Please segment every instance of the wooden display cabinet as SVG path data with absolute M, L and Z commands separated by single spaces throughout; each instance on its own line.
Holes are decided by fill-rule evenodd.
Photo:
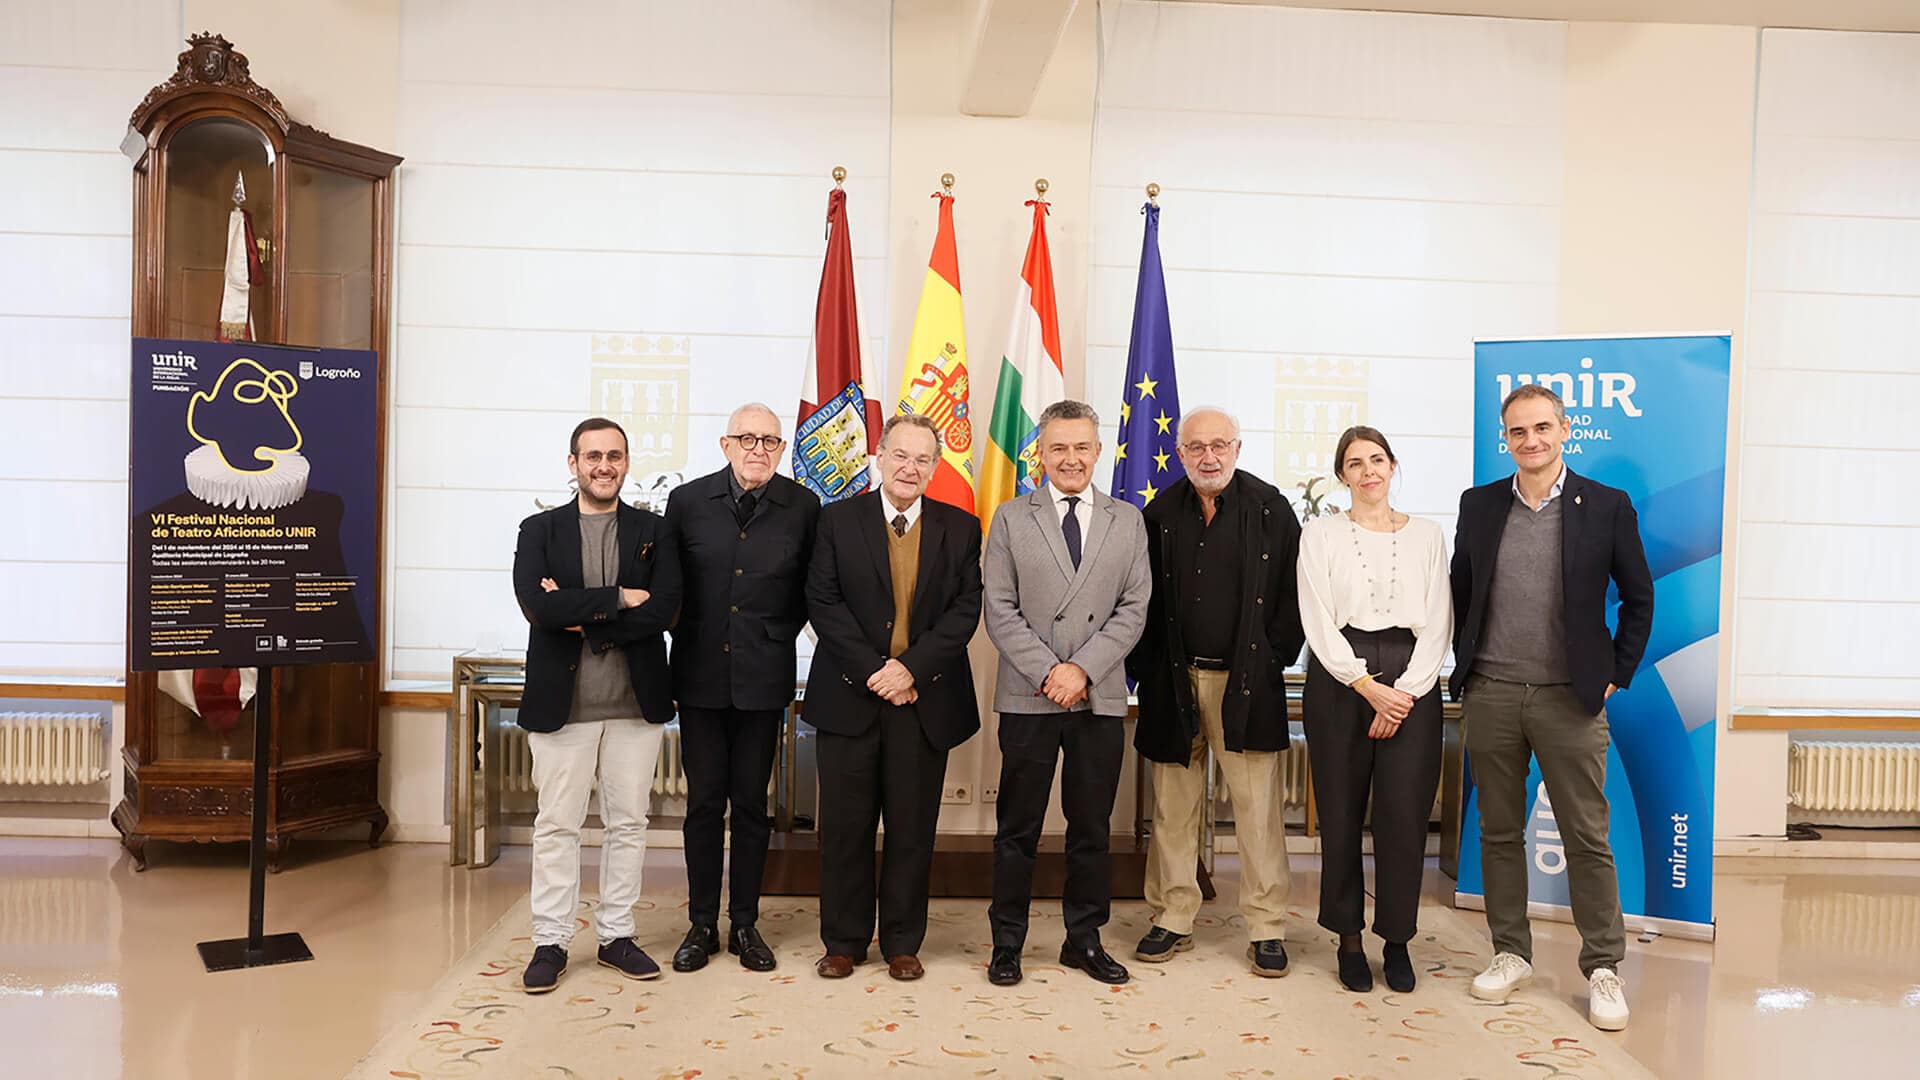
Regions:
M 379 419 L 370 433 L 384 475 L 394 171 L 402 158 L 343 141 L 292 119 L 272 92 L 252 80 L 246 58 L 221 36 L 194 35 L 171 78 L 154 88 L 132 113 L 123 147 L 133 167 L 132 331 L 135 336 L 211 340 L 219 338 L 228 226 L 238 175 L 243 181 L 263 276 L 250 290 L 252 340 L 293 345 L 370 349 L 379 355 Z M 213 724 L 164 690 L 157 674 L 127 673 L 124 796 L 112 816 L 137 869 L 145 869 L 147 841 L 245 842 L 250 836 L 252 812 L 253 705 L 247 704 L 233 724 Z M 291 837 L 364 821 L 376 845 L 389 822 L 378 800 L 378 664 L 362 663 L 275 668 L 267 830 L 269 865 L 275 869 Z M 376 575 L 371 622 L 378 654 L 382 586 Z M 384 504 L 375 507 L 376 529 L 384 547 Z

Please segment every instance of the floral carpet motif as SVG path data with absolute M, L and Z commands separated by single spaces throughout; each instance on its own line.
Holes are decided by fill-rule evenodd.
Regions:
M 556 991 L 535 997 L 520 990 L 519 976 L 532 951 L 523 899 L 433 989 L 417 1018 L 388 1032 L 350 1075 L 357 1080 L 568 1077 L 646 1080 L 736 1077 L 1065 1077 L 1142 1074 L 1228 1078 L 1508 1077 L 1645 1078 L 1649 1073 L 1552 990 L 1534 985 L 1501 1006 L 1474 1001 L 1466 986 L 1489 957 L 1485 942 L 1447 908 L 1426 904 L 1411 952 L 1421 981 L 1412 994 L 1344 992 L 1335 978 L 1333 939 L 1299 911 L 1290 912 L 1292 973 L 1280 980 L 1249 973 L 1243 922 L 1202 913 L 1194 949 L 1163 965 L 1132 960 L 1131 947 L 1149 924 L 1141 902 L 1117 902 L 1104 941 L 1134 975 L 1128 985 L 1110 988 L 1056 964 L 1062 929 L 1057 901 L 1036 904 L 1018 987 L 993 988 L 984 976 L 990 950 L 984 900 L 934 900 L 921 981 L 890 981 L 883 962 L 868 962 L 842 982 L 817 978 L 812 965 L 820 954 L 816 900 L 772 896 L 764 901 L 760 928 L 779 958 L 778 971 L 752 974 L 723 952 L 703 971 L 635 982 L 596 962 L 586 903 L 568 969 Z M 636 910 L 640 942 L 664 968 L 686 927 L 685 897 L 646 897 Z M 1378 940 L 1368 938 L 1377 973 Z

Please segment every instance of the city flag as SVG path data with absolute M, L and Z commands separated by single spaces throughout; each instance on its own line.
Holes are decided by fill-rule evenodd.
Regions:
M 940 458 L 926 496 L 973 512 L 975 508 L 968 372 L 951 195 L 942 193 L 932 196 L 940 201 L 938 227 L 911 335 L 897 410 L 900 414 L 920 414 L 932 420 L 940 436 Z
M 1045 223 L 1049 205 L 1042 199 L 1026 203 L 1034 208 L 1033 226 L 1017 290 L 1007 344 L 1000 366 L 980 480 L 978 514 L 984 527 L 1001 501 L 1034 491 L 1041 482 L 1036 423 L 1043 408 L 1065 396 L 1057 305 Z
M 844 191 L 838 187 L 829 193 L 827 247 L 818 294 L 811 352 L 805 370 L 793 442 L 793 477 L 828 503 L 863 493 L 869 485 L 869 467 L 880 425 L 879 403 L 867 397 L 862 384 L 861 343 L 849 227 L 847 222 Z
M 1112 495 L 1144 507 L 1163 490 L 1186 474 L 1176 452 L 1177 426 L 1180 414 L 1174 356 L 1158 237 L 1160 208 L 1150 202 L 1142 209 L 1146 217 L 1126 375 L 1119 415 Z

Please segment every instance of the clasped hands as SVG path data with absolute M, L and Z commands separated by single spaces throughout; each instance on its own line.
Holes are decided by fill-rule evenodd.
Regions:
M 1055 664 L 1049 671 L 1038 692 L 1063 709 L 1070 709 L 1086 700 L 1089 681 L 1087 673 L 1075 663 L 1063 661 Z
M 1406 692 L 1384 684 L 1375 678 L 1365 678 L 1352 687 L 1376 710 L 1367 735 L 1374 739 L 1386 739 L 1395 736 L 1417 699 Z
M 637 607 L 649 600 L 650 594 L 648 590 L 624 587 L 620 587 L 619 608 L 623 610 Z M 540 584 L 544 592 L 550 593 L 559 590 L 557 582 L 550 578 L 542 578 Z M 575 625 L 563 629 L 573 632 L 583 632 L 581 626 Z
M 869 677 L 866 684 L 867 688 L 891 704 L 898 706 L 912 704 L 917 701 L 918 696 L 913 673 L 896 658 L 889 658 L 883 666 Z

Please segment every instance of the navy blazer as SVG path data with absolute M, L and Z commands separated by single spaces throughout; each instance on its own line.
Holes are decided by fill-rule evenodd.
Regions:
M 583 638 L 597 653 L 619 648 L 625 652 L 637 701 L 647 722 L 664 725 L 674 717 L 674 708 L 663 633 L 672 626 L 682 598 L 677 557 L 660 515 L 621 503 L 617 507 L 618 586 L 649 590 L 650 599 L 635 608 L 620 609 L 618 587 L 585 588 L 578 499 L 528 518 L 521 522 L 512 573 L 516 599 L 529 624 L 525 685 L 517 722 L 529 732 L 554 732 L 564 725 L 571 711 Z M 541 578 L 550 578 L 560 587 L 551 593 L 542 589 Z
M 887 662 L 893 627 L 894 606 L 886 521 L 879 504 L 883 495 L 873 491 L 822 508 L 807 584 L 809 612 L 818 640 L 807 683 L 804 720 L 822 731 L 849 736 L 863 733 L 876 722 L 886 702 L 867 688 L 867 680 Z M 915 709 L 927 739 L 936 749 L 948 750 L 963 743 L 980 728 L 978 709 L 968 650 L 982 611 L 981 530 L 979 519 L 965 510 L 923 498 L 919 524 L 921 535 L 916 587 L 909 617 L 908 647 L 898 659 L 912 672 L 919 697 Z
M 1564 634 L 1572 686 L 1583 707 L 1596 716 L 1604 706 L 1606 686 L 1628 687 L 1650 637 L 1654 607 L 1654 588 L 1634 509 L 1626 493 L 1576 474 L 1569 467 L 1561 495 Z M 1514 500 L 1512 475 L 1466 490 L 1461 497 L 1450 577 L 1456 618 L 1454 644 L 1455 665 L 1449 681 L 1449 691 L 1457 701 L 1473 666 L 1486 617 L 1492 577 L 1507 517 Z M 1609 633 L 1606 620 L 1609 582 L 1617 586 L 1620 600 L 1617 631 Z

